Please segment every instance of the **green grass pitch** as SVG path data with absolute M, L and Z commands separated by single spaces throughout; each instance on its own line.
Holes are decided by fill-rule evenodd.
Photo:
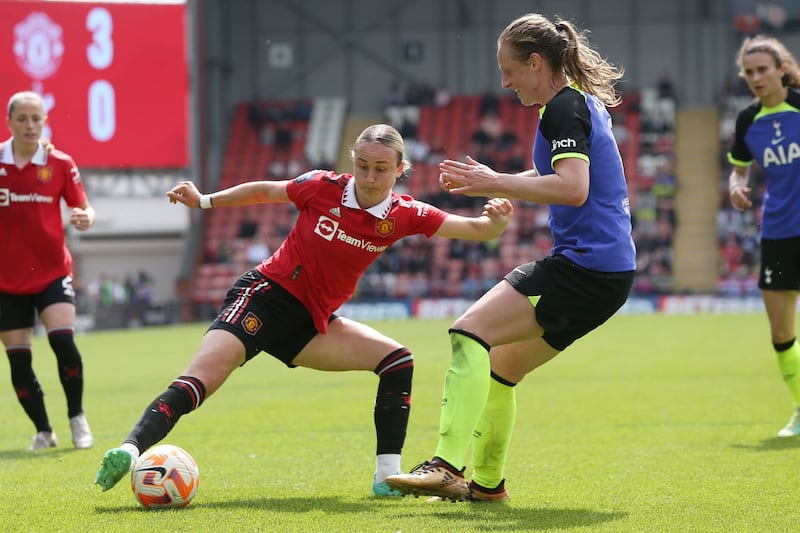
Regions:
M 7 376 L 0 399 L 0 532 L 77 531 L 280 531 L 284 532 L 593 531 L 796 531 L 800 475 L 800 439 L 779 439 L 774 436 L 791 415 L 792 403 L 777 371 L 765 315 L 617 316 L 522 382 L 517 390 L 518 416 L 507 469 L 508 505 L 430 504 L 419 498 L 376 500 L 369 493 L 374 464 L 373 400 L 377 381 L 369 372 L 328 373 L 288 368 L 264 353 L 233 373 L 228 382 L 197 411 L 185 416 L 164 442 L 187 448 L 201 467 L 201 484 L 193 504 L 182 510 L 146 511 L 136 503 L 126 479 L 106 494 L 92 483 L 103 451 L 120 443 L 148 403 L 183 371 L 207 324 L 84 334 L 78 337 L 86 374 L 85 407 L 96 441 L 93 450 L 73 450 L 54 358 L 45 339 L 36 337 L 34 360 L 60 447 L 34 454 L 26 450 L 34 430 L 15 398 Z M 441 389 L 449 358 L 448 320 L 373 323 L 381 330 L 401 340 L 415 352 L 416 365 L 412 415 L 402 464 L 405 470 L 430 457 L 436 444 Z

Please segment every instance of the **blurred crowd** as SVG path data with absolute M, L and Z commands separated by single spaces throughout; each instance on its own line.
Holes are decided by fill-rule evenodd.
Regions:
M 634 287 L 635 294 L 664 294 L 672 292 L 673 258 L 673 236 L 678 223 L 674 202 L 679 181 L 675 173 L 675 120 L 678 101 L 671 78 L 665 74 L 650 88 L 623 92 L 624 104 L 611 110 L 629 182 L 633 233 L 637 248 L 637 275 Z M 535 258 L 547 255 L 552 244 L 547 224 L 547 207 L 518 201 L 514 218 L 503 236 L 493 243 L 475 243 L 413 237 L 399 242 L 370 267 L 360 284 L 357 298 L 385 298 L 431 296 L 475 298 L 487 290 L 523 257 Z M 419 106 L 430 106 L 447 110 L 453 99 L 447 89 L 418 84 L 393 85 L 386 95 L 386 120 L 396 126 L 404 136 L 407 152 L 414 166 L 433 168 L 445 157 L 463 158 L 465 152 L 499 169 L 516 172 L 529 168 L 530 147 L 521 141 L 515 129 L 499 119 L 499 97 L 489 91 L 480 96 L 479 115 L 476 128 L 468 134 L 467 147 L 454 151 L 438 137 L 424 138 L 418 134 Z M 724 159 L 733 133 L 733 116 L 752 95 L 734 78 L 722 96 L 720 207 L 717 218 L 720 257 L 718 294 L 728 296 L 757 295 L 759 213 L 763 195 L 763 186 L 756 168 L 754 188 L 755 208 L 741 213 L 729 207 L 726 182 L 729 167 Z M 245 220 L 236 238 L 206 261 L 226 263 L 238 258 L 237 268 L 257 263 L 271 252 L 264 235 L 273 235 L 269 242 L 280 242 L 287 228 L 258 228 L 254 220 Z M 288 120 L 307 120 L 310 109 L 293 110 L 291 116 L 264 116 L 264 107 L 253 106 L 262 113 L 251 112 L 251 125 L 262 133 L 262 141 L 281 145 L 281 124 Z M 450 195 L 431 186 L 413 196 L 447 209 L 471 214 L 482 207 L 484 199 Z M 334 168 L 299 159 L 279 173 L 270 171 L 274 178 L 292 177 L 312 168 Z M 398 184 L 398 192 L 406 191 L 409 179 L 436 179 L 428 173 L 417 174 L 413 168 Z
M 758 279 L 760 261 L 759 236 L 760 219 L 765 191 L 763 173 L 756 163 L 751 171 L 751 181 L 753 208 L 743 211 L 737 211 L 731 206 L 728 191 L 728 178 L 731 168 L 726 156 L 733 139 L 736 113 L 753 101 L 753 96 L 743 79 L 737 75 L 732 77 L 720 96 L 720 141 L 719 160 L 721 169 L 719 182 L 720 200 L 717 216 L 718 239 L 720 250 L 718 293 L 725 296 L 759 296 Z

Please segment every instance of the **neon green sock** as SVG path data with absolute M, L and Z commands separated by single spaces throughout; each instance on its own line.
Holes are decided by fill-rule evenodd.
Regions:
M 795 338 L 794 343 L 787 350 L 780 352 L 776 352 L 777 359 L 779 370 L 796 406 L 800 407 L 800 345 Z
M 487 403 L 474 434 L 473 445 L 473 463 L 474 467 L 473 480 L 480 485 L 487 488 L 496 488 L 504 478 L 504 467 L 513 429 L 516 411 L 515 388 L 491 379 Z
M 450 335 L 452 350 L 451 363 L 445 377 L 444 390 L 440 415 L 439 440 L 435 455 L 459 469 L 464 468 L 466 454 L 473 433 L 486 404 L 489 391 L 490 373 L 490 362 L 487 349 L 478 341 L 457 331 L 451 331 Z

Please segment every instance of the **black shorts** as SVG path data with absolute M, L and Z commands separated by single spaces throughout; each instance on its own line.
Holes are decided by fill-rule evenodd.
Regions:
M 761 264 L 758 285 L 760 289 L 773 290 L 786 290 L 795 291 L 800 290 L 800 237 L 794 237 L 783 239 L 762 239 L 760 244 L 761 252 Z
M 222 310 L 209 328 L 226 330 L 236 336 L 245 346 L 247 361 L 262 351 L 269 353 L 290 367 L 294 367 L 291 362 L 313 337 L 318 334 L 310 314 L 303 304 L 290 293 L 254 269 L 242 274 L 227 293 Z M 329 322 L 338 317 L 331 315 Z
M 0 292 L 0 331 L 5 331 L 33 327 L 35 323 L 36 313 L 40 313 L 48 306 L 57 303 L 66 303 L 75 304 L 75 292 L 72 285 L 72 276 L 66 276 L 55 280 L 39 293 L 22 295 Z
M 553 348 L 562 351 L 576 340 L 605 322 L 625 303 L 634 281 L 635 271 L 608 273 L 585 269 L 560 254 L 516 267 L 504 277 L 517 291 L 529 297 L 539 297 L 535 303 L 537 321 L 544 330 L 543 339 Z

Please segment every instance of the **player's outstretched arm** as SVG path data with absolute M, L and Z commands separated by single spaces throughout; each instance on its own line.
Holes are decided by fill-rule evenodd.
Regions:
M 290 181 L 257 181 L 244 183 L 206 195 L 201 194 L 193 182 L 189 181 L 181 181 L 166 194 L 172 204 L 179 203 L 192 208 L 204 208 L 230 206 L 237 206 L 279 202 L 288 202 L 287 185 Z
M 447 238 L 452 238 L 481 241 L 491 240 L 499 236 L 504 230 L 508 224 L 513 211 L 512 203 L 508 200 L 503 198 L 492 198 L 485 203 L 481 217 L 466 217 L 453 214 L 449 214 L 435 235 Z

